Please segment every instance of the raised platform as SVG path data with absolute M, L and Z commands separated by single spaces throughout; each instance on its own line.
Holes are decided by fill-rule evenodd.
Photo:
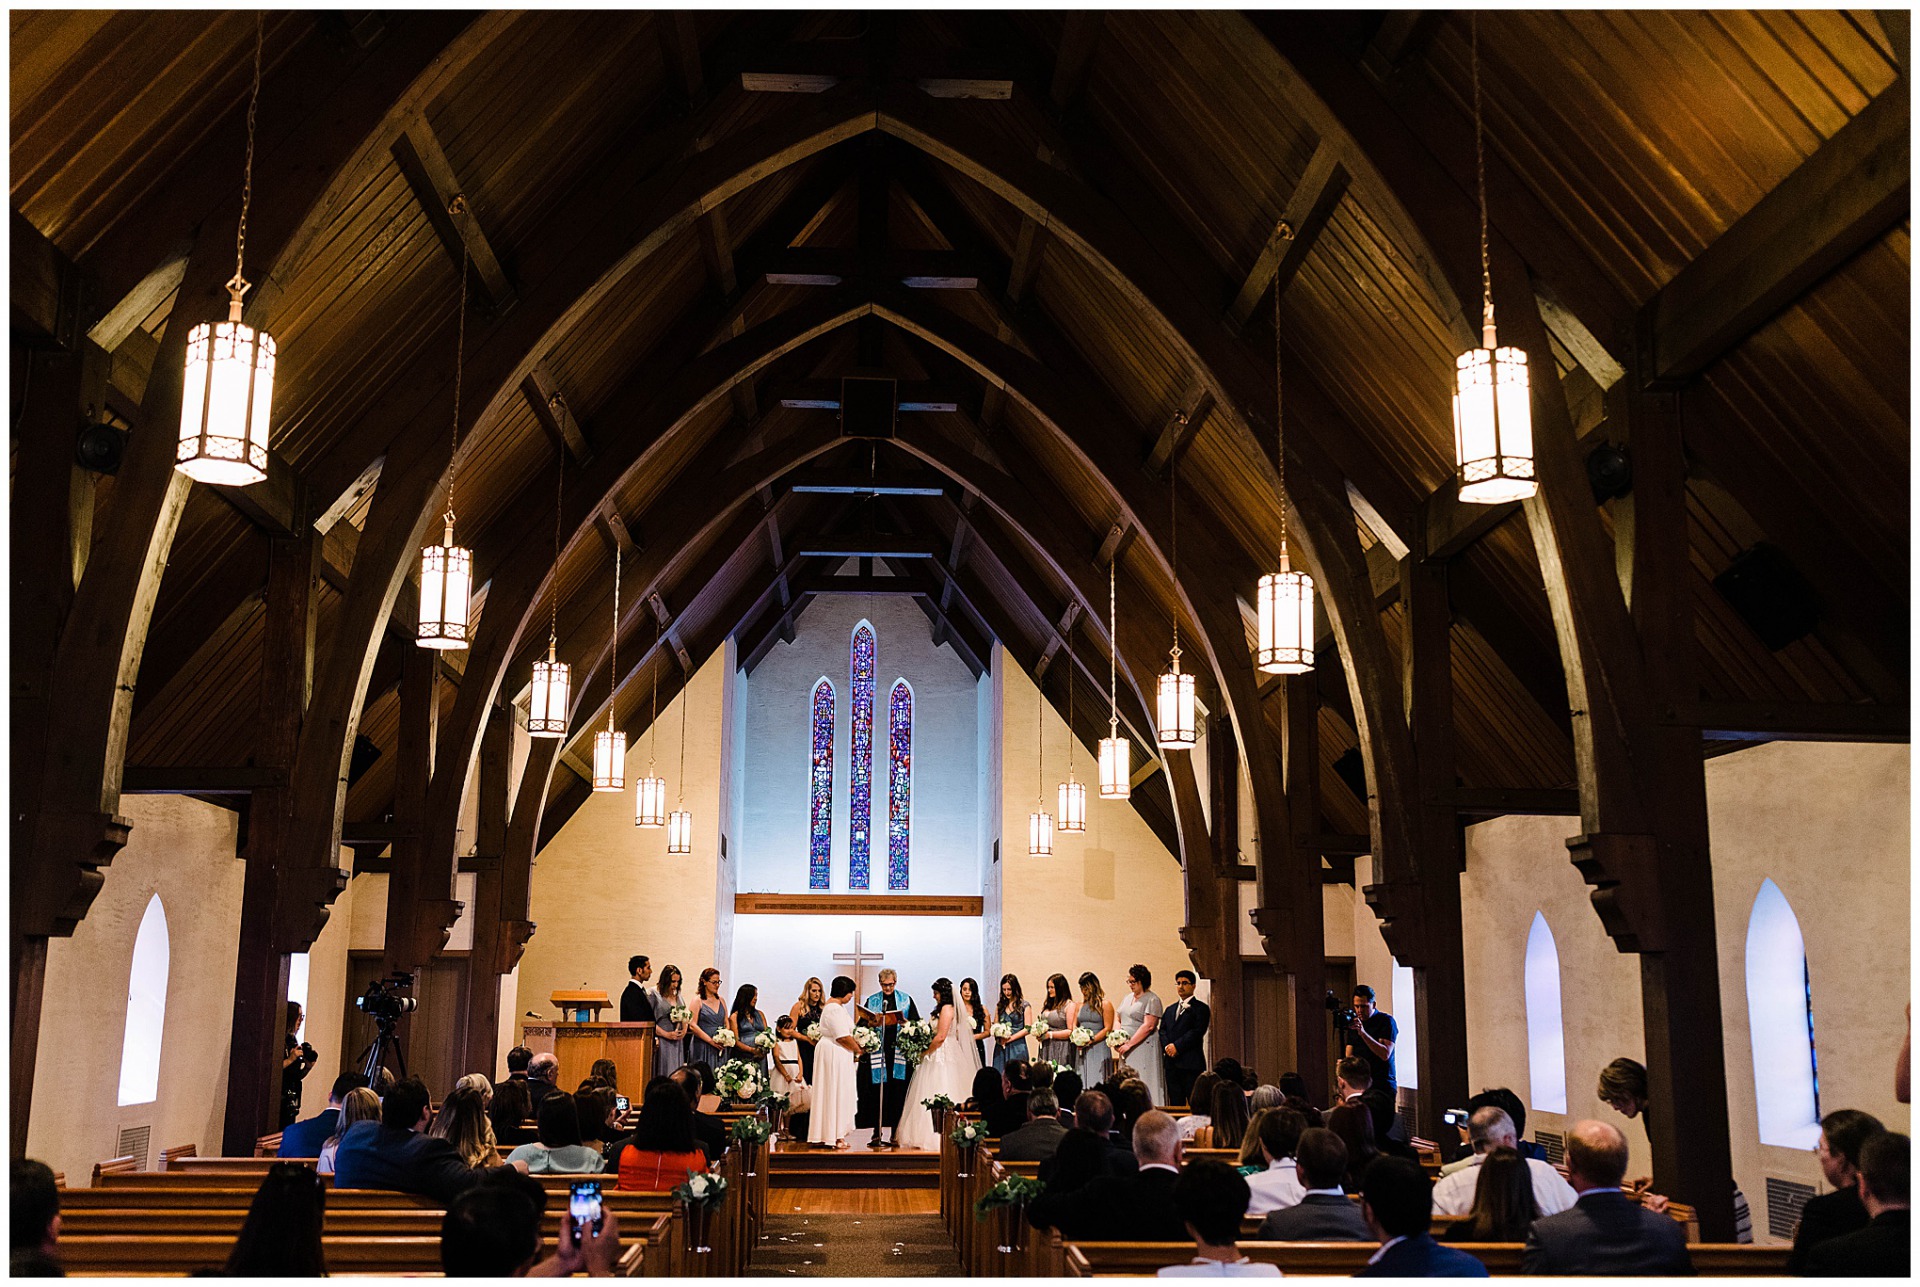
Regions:
M 804 1144 L 784 1143 L 771 1154 L 769 1180 L 774 1188 L 938 1189 L 939 1179 L 939 1154 L 931 1151 L 866 1150 L 864 1135 L 847 1150 L 812 1149 Z

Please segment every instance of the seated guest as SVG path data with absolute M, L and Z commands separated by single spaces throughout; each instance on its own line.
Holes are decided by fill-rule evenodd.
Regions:
M 668 1078 L 656 1078 L 649 1084 L 633 1133 L 609 1148 L 606 1170 L 619 1174 L 619 1189 L 651 1191 L 674 1188 L 685 1179 L 688 1171 L 703 1171 L 709 1168 L 710 1157 L 696 1138 L 693 1109 L 681 1087 Z
M 1446 1240 L 1457 1242 L 1523 1242 L 1533 1221 L 1541 1214 L 1538 1207 L 1536 1181 L 1530 1169 L 1531 1161 L 1504 1144 L 1478 1156 L 1482 1162 L 1464 1173 L 1475 1178 L 1475 1195 L 1467 1219 L 1459 1222 L 1446 1235 Z
M 1349 1057 L 1340 1060 L 1336 1066 L 1336 1083 L 1341 1103 L 1364 1105 L 1371 1114 L 1375 1146 L 1379 1152 L 1418 1160 L 1414 1151 L 1400 1139 L 1397 1106 L 1391 1093 L 1375 1085 L 1371 1066 L 1364 1059 Z
M 1860 1196 L 1871 1221 L 1864 1229 L 1825 1240 L 1811 1249 L 1806 1257 L 1807 1276 L 1906 1277 L 1910 1274 L 1910 1138 L 1903 1133 L 1884 1131 L 1870 1137 L 1860 1149 Z
M 455 1088 L 443 1103 L 428 1133 L 431 1137 L 445 1139 L 470 1167 L 485 1168 L 498 1165 L 497 1141 L 491 1123 L 483 1107 L 483 1097 L 476 1088 Z
M 1216 1061 L 1213 1070 L 1218 1078 L 1240 1087 L 1244 1090 L 1251 1090 L 1257 1085 L 1257 1081 L 1250 1077 L 1240 1061 L 1231 1057 L 1226 1057 Z
M 612 1276 L 619 1251 L 618 1221 L 612 1209 L 606 1208 L 598 1231 L 589 1224 L 576 1232 L 570 1210 L 562 1213 L 557 1252 L 543 1261 L 540 1257 L 546 1194 L 537 1183 L 518 1184 L 487 1181 L 475 1186 L 452 1203 L 441 1225 L 441 1264 L 447 1277 L 528 1277 L 567 1276 L 582 1272 L 595 1277 Z
M 382 1113 L 382 1102 L 371 1088 L 359 1087 L 348 1092 L 343 1101 L 336 1132 L 323 1143 L 317 1156 L 316 1169 L 319 1174 L 333 1174 L 339 1145 L 347 1130 L 361 1121 L 378 1121 Z
M 1259 1134 L 1264 1121 L 1277 1110 L 1272 1107 L 1263 1107 L 1252 1112 L 1238 1149 L 1234 1165 L 1237 1171 L 1245 1178 L 1265 1171 L 1269 1167 L 1260 1143 Z M 1249 1095 L 1250 1108 L 1253 1097 Z
M 524 1163 L 530 1174 L 592 1174 L 600 1171 L 603 1159 L 599 1149 L 584 1143 L 574 1097 L 563 1094 L 554 1094 L 547 1097 L 537 1111 L 537 1142 L 517 1146 L 506 1158 L 509 1163 Z
M 558 1057 L 546 1051 L 533 1056 L 528 1069 L 527 1088 L 533 1116 L 537 1117 L 539 1108 L 546 1098 L 560 1089 L 555 1085 L 559 1069 Z
M 1824 1176 L 1834 1191 L 1811 1198 L 1805 1203 L 1787 1265 L 1787 1273 L 1798 1276 L 1806 1273 L 1806 1258 L 1812 1247 L 1826 1240 L 1866 1228 L 1870 1220 L 1858 1190 L 1860 1151 L 1868 1139 L 1886 1129 L 1876 1118 L 1856 1110 L 1839 1110 L 1824 1117 L 1816 1153 Z
M 1268 1111 L 1261 1120 L 1257 1141 L 1263 1168 L 1248 1178 L 1250 1197 L 1247 1214 L 1258 1216 L 1294 1205 L 1303 1198 L 1305 1190 L 1297 1174 L 1295 1151 L 1307 1126 L 1305 1118 L 1296 1111 L 1282 1108 Z M 1344 1170 L 1345 1156 L 1343 1147 L 1341 1156 Z
M 456 1083 L 455 1090 L 470 1089 L 478 1092 L 481 1097 L 483 1110 L 490 1108 L 494 1093 L 493 1085 L 485 1075 L 477 1073 L 463 1075 Z
M 1283 1100 L 1297 1098 L 1304 1102 L 1308 1102 L 1308 1089 L 1304 1077 L 1296 1071 L 1289 1071 L 1280 1076 L 1278 1086 L 1282 1094 Z
M 712 1113 L 700 1111 L 699 1106 L 706 1093 L 701 1071 L 704 1065 L 696 1063 L 685 1065 L 669 1076 L 681 1090 L 693 1113 L 693 1128 L 695 1137 L 709 1160 L 716 1163 L 726 1149 L 727 1128 L 724 1121 Z
M 602 1058 L 594 1061 L 590 1068 L 589 1077 L 603 1083 L 618 1094 L 618 1072 L 616 1063 L 611 1058 Z
M 342 1137 L 334 1161 L 334 1188 L 339 1189 L 378 1189 L 421 1194 L 446 1204 L 477 1182 L 486 1173 L 470 1168 L 447 1141 L 422 1135 L 429 1119 L 430 1093 L 416 1076 L 396 1084 L 382 1102 L 380 1120 L 355 1123 Z
M 1027 1071 L 1028 1082 L 1026 1089 L 1033 1091 L 1053 1088 L 1058 1073 L 1051 1061 L 1029 1064 Z
M 1329 1130 L 1307 1127 L 1298 1136 L 1292 1168 L 1302 1195 L 1297 1202 L 1268 1211 L 1256 1234 L 1260 1241 L 1370 1241 L 1374 1236 L 1359 1205 L 1345 1193 L 1341 1183 L 1347 1168 L 1347 1150 L 1338 1136 Z
M 1057 1120 L 1057 1102 L 1051 1090 L 1033 1090 L 1028 1099 L 1027 1108 L 1029 1119 L 1026 1124 L 1002 1137 L 996 1155 L 1000 1160 L 1010 1162 L 1040 1162 L 1052 1157 L 1067 1129 Z
M 508 1052 L 506 1059 L 508 1074 L 508 1080 L 524 1082 L 528 1079 L 528 1071 L 533 1055 L 530 1049 L 522 1045 L 517 1045 Z
M 1309 1104 L 1304 1097 L 1290 1095 L 1283 1100 L 1283 1107 L 1299 1112 L 1305 1118 L 1309 1127 L 1316 1128 L 1324 1128 L 1325 1122 L 1321 1110 Z
M 602 1150 L 622 1134 L 615 1090 L 602 1086 L 578 1092 L 574 1097 L 583 1143 Z
M 340 1109 L 343 1099 L 351 1090 L 367 1086 L 367 1079 L 359 1073 L 349 1072 L 337 1076 L 330 1089 L 327 1108 L 313 1117 L 294 1122 L 283 1129 L 278 1156 L 284 1158 L 317 1158 L 322 1145 L 339 1130 Z
M 1024 1060 L 1010 1060 L 1004 1070 L 1006 1089 L 998 1105 L 987 1109 L 983 1116 L 989 1136 L 1004 1137 L 1025 1124 L 1027 1096 L 1031 1093 L 1031 1066 Z
M 1216 1083 L 1211 1104 L 1209 1125 L 1195 1132 L 1189 1146 L 1204 1148 L 1238 1149 L 1249 1119 L 1247 1093 L 1238 1086 L 1221 1081 Z
M 497 1087 L 487 1112 L 499 1145 L 511 1148 L 530 1141 L 536 1136 L 526 1124 L 532 1113 L 527 1081 L 523 1078 L 507 1080 Z
M 1057 1074 L 1054 1081 L 1053 1091 L 1058 1107 L 1057 1112 L 1060 1123 L 1071 1130 L 1076 1124 L 1077 1101 L 1085 1088 L 1078 1072 L 1070 1068 Z
M 1372 1116 L 1365 1106 L 1355 1103 L 1344 1103 L 1326 1114 L 1326 1127 L 1340 1137 L 1348 1153 L 1348 1172 L 1343 1182 L 1348 1193 L 1360 1193 L 1366 1170 L 1381 1154 L 1374 1142 Z
M 61 1227 L 59 1192 L 53 1171 L 43 1162 L 16 1157 L 11 1164 L 10 1195 L 10 1276 L 17 1277 L 64 1276 L 59 1261 L 58 1241 Z
M 1039 1172 L 1049 1194 L 1060 1195 L 1076 1191 L 1095 1178 L 1110 1173 L 1107 1162 L 1108 1151 L 1112 1146 L 1084 1130 L 1074 1129 L 1065 1133 L 1052 1157 L 1040 1163 Z
M 1581 1121 L 1566 1134 L 1566 1165 L 1578 1201 L 1572 1209 L 1536 1220 L 1528 1233 L 1522 1272 L 1532 1274 L 1623 1275 L 1689 1275 L 1693 1272 L 1683 1227 L 1668 1216 L 1649 1211 L 1620 1191 L 1628 1160 L 1627 1142 L 1621 1132 L 1605 1122 Z
M 1444 1215 L 1464 1215 L 1475 1205 L 1479 1164 L 1493 1149 L 1502 1148 L 1518 1151 L 1514 1124 L 1505 1111 L 1499 1107 L 1486 1106 L 1475 1110 L 1469 1120 L 1469 1138 L 1476 1164 L 1444 1177 L 1435 1185 L 1433 1199 L 1434 1211 Z M 1538 1215 L 1547 1216 L 1566 1211 L 1574 1205 L 1575 1191 L 1548 1162 L 1527 1159 Z
M 223 1271 L 228 1277 L 326 1277 L 322 1239 L 325 1207 L 325 1188 L 314 1167 L 276 1162 L 269 1170 L 249 1206 L 249 1210 Z
M 1130 1139 L 1134 1128 L 1146 1113 L 1154 1110 L 1150 1093 L 1144 1082 L 1135 1077 L 1120 1081 L 1110 1095 L 1114 1106 L 1116 1119 L 1115 1128 L 1123 1137 Z
M 1220 1079 L 1216 1073 L 1208 1070 L 1196 1076 L 1189 1092 L 1188 1100 L 1189 1114 L 1177 1119 L 1182 1140 L 1191 1142 L 1196 1132 L 1209 1126 L 1213 1092 Z
M 1084 1091 L 1079 1098 L 1078 1124 L 1067 1134 L 1092 1136 L 1098 1147 L 1094 1154 L 1100 1173 L 1118 1175 L 1137 1171 L 1137 1161 L 1131 1150 L 1114 1138 L 1112 1131 L 1114 1113 L 1110 1098 L 1100 1091 Z M 1037 1176 L 1051 1186 L 1055 1183 L 1056 1168 L 1060 1155 L 1057 1150 L 1054 1157 L 1041 1162 Z M 1065 1148 L 1067 1140 L 1062 1138 L 1061 1147 Z
M 1172 1117 L 1152 1109 L 1143 1115 L 1133 1130 L 1134 1151 L 1140 1169 L 1132 1175 L 1098 1177 L 1070 1194 L 1043 1193 L 1028 1207 L 1028 1222 L 1039 1228 L 1057 1228 L 1064 1239 L 1086 1241 L 1181 1241 L 1186 1237 L 1184 1225 L 1172 1206 L 1171 1193 L 1179 1172 L 1181 1145 Z
M 971 1094 L 964 1107 L 980 1116 L 983 1121 L 990 1121 L 994 1111 L 1004 1103 L 1007 1091 L 1004 1078 L 1000 1070 L 990 1067 L 983 1067 L 976 1072 L 973 1080 Z
M 1281 1106 L 1286 1098 L 1277 1085 L 1262 1083 L 1248 1094 L 1248 1107 L 1250 1116 L 1265 1110 Z
M 1543 1146 L 1527 1142 L 1524 1137 L 1527 1110 L 1515 1092 L 1507 1088 L 1485 1089 L 1467 1101 L 1466 1108 L 1469 1117 L 1480 1108 L 1492 1106 L 1506 1111 L 1513 1123 L 1516 1140 L 1515 1150 L 1525 1157 L 1547 1160 Z M 1460 1142 L 1468 1147 L 1462 1156 L 1442 1166 L 1439 1174 L 1442 1178 L 1476 1165 L 1468 1123 L 1458 1125 Z
M 1355 1276 L 1382 1277 L 1489 1277 L 1487 1267 L 1468 1253 L 1438 1243 L 1429 1235 L 1432 1185 L 1418 1164 L 1402 1158 L 1381 1157 L 1367 1168 L 1361 1211 L 1374 1237 L 1382 1243 L 1380 1249 Z
M 1247 1181 L 1232 1168 L 1210 1159 L 1190 1163 L 1180 1174 L 1172 1189 L 1172 1201 L 1175 1212 L 1195 1244 L 1195 1255 L 1191 1263 L 1160 1268 L 1157 1276 L 1282 1276 L 1277 1265 L 1253 1262 L 1237 1248 L 1238 1231 L 1248 1195 Z

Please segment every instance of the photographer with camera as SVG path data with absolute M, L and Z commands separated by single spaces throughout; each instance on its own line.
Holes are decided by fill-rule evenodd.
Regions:
M 302 1081 L 317 1061 L 317 1052 L 297 1035 L 304 1021 L 304 1010 L 298 1002 L 288 1001 L 286 1005 L 286 1027 L 283 1060 L 281 1108 L 279 1126 L 283 1128 L 295 1122 L 299 1117 Z
M 1376 1008 L 1374 989 L 1363 984 L 1355 987 L 1350 1008 L 1337 1012 L 1336 1027 L 1345 1055 L 1364 1060 L 1372 1071 L 1372 1087 L 1392 1098 L 1398 1095 L 1393 1053 L 1397 1038 L 1397 1024 L 1391 1015 Z M 1329 1009 L 1335 1008 L 1333 998 L 1329 993 Z

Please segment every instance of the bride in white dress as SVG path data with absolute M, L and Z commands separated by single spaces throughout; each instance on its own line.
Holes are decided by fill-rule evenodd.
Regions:
M 972 1022 L 971 1016 L 960 1011 L 954 1003 L 953 984 L 943 977 L 932 984 L 936 1013 L 934 1042 L 917 1067 L 907 1087 L 905 1106 L 894 1136 L 897 1148 L 936 1151 L 941 1147 L 930 1110 L 924 1106 L 923 1101 L 943 1093 L 957 1105 L 965 1102 L 972 1092 L 972 1080 L 980 1065 L 977 1042 L 968 1040 L 964 1025 Z

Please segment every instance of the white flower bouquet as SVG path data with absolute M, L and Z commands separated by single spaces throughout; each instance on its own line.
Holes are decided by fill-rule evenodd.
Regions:
M 1069 1041 L 1077 1048 L 1084 1049 L 1092 1043 L 1093 1037 L 1093 1031 L 1084 1027 L 1076 1027 L 1069 1032 Z
M 813 1022 L 808 1024 L 803 1031 L 803 1035 L 808 1039 L 816 1042 L 820 1039 L 821 1029 L 819 1022 Z
M 857 1027 L 854 1034 L 857 1042 L 864 1051 L 869 1054 L 879 1051 L 882 1047 L 883 1041 L 879 1033 L 870 1027 Z
M 1046 1059 L 1035 1062 L 1049 1064 L 1055 1072 L 1056 1077 L 1060 1074 L 1066 1073 L 1070 1070 L 1068 1065 L 1062 1062 L 1055 1060 Z
M 1132 1035 L 1122 1028 L 1114 1027 L 1105 1039 L 1108 1047 L 1117 1051 Z
M 681 1005 L 675 1005 L 670 1008 L 668 1016 L 671 1024 L 676 1025 L 684 1024 L 691 1018 L 692 1012 L 689 1006 Z
M 1000 1042 L 1010 1042 L 1018 1032 L 1024 1035 L 1025 1027 L 1018 1028 L 1010 1022 L 1001 1021 L 993 1024 L 989 1030 L 991 1036 Z
M 755 1036 L 753 1043 L 755 1047 L 763 1051 L 769 1051 L 773 1049 L 776 1043 L 774 1034 L 770 1031 L 763 1031 Z
M 1045 1038 L 1050 1030 L 1048 1023 L 1042 1019 L 1036 1019 L 1027 1029 L 1028 1033 L 1035 1038 Z
M 929 1020 L 909 1020 L 900 1025 L 896 1042 L 897 1048 L 909 1062 L 917 1063 L 925 1057 L 934 1037 L 935 1025 Z
M 722 1029 L 715 1034 L 714 1039 L 715 1044 L 724 1049 L 734 1048 L 738 1043 L 738 1039 L 735 1033 L 727 1029 Z
M 690 1204 L 712 1203 L 717 1205 L 726 1195 L 729 1186 L 727 1178 L 717 1171 L 698 1172 L 689 1170 L 687 1180 L 673 1190 L 674 1196 Z
M 723 1096 L 742 1101 L 752 1101 L 766 1089 L 764 1074 L 758 1065 L 744 1060 L 728 1060 L 715 1071 L 716 1086 Z

